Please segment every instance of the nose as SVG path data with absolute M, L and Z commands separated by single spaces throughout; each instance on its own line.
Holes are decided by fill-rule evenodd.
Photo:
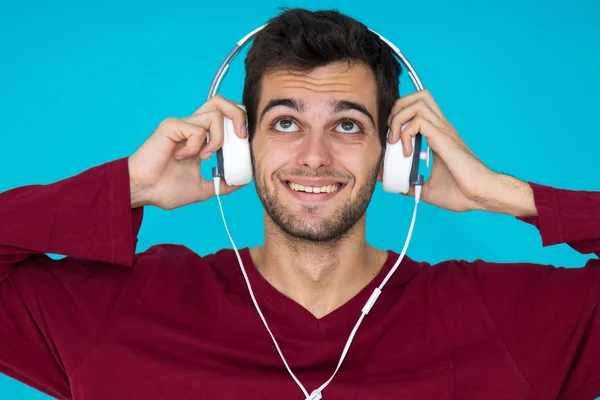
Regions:
M 331 144 L 327 134 L 323 132 L 312 132 L 304 136 L 300 145 L 300 150 L 298 154 L 297 160 L 300 165 L 316 170 L 322 167 L 331 165 L 332 159 Z

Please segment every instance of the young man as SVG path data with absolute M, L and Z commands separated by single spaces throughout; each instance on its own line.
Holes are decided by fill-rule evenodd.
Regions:
M 373 247 L 365 239 L 365 211 L 380 175 L 385 141 L 402 142 L 410 155 L 410 137 L 422 133 L 436 154 L 430 178 L 423 186 L 421 200 L 451 211 L 487 210 L 514 216 L 539 228 L 544 246 L 565 242 L 580 252 L 600 254 L 600 193 L 561 190 L 522 181 L 490 171 L 468 148 L 427 91 L 397 99 L 399 67 L 388 48 L 363 25 L 339 13 L 290 10 L 273 19 L 257 37 L 247 57 L 243 100 L 248 112 L 248 131 L 244 113 L 233 103 L 216 96 L 187 118 L 165 120 L 133 156 L 104 164 L 54 184 L 17 188 L 0 194 L 0 371 L 55 397 L 82 399 L 300 399 L 305 397 L 287 371 L 252 304 L 234 253 L 229 249 L 201 257 L 183 246 L 159 245 L 136 255 L 135 244 L 145 205 L 172 209 L 213 197 L 213 183 L 200 178 L 200 164 L 222 145 L 223 116 L 233 119 L 239 137 L 250 136 L 257 193 L 265 208 L 265 245 L 240 251 L 258 302 L 290 367 L 309 393 L 331 376 L 363 305 L 399 256 Z M 448 261 L 435 266 L 405 258 L 359 329 L 339 372 L 322 393 L 324 399 L 531 399 L 536 398 L 591 399 L 600 395 L 600 263 L 593 257 L 584 268 L 568 269 L 523 263 L 506 265 L 482 262 Z M 65 259 L 52 260 L 43 253 L 65 254 Z M 221 183 L 221 195 L 238 189 Z M 212 139 L 205 145 L 207 130 Z

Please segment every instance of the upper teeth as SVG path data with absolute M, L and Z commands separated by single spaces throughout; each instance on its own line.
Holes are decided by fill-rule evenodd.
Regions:
M 288 184 L 293 190 L 298 191 L 304 191 L 310 193 L 329 193 L 334 192 L 338 190 L 340 186 L 339 184 L 334 184 L 325 186 L 317 187 L 305 186 L 291 182 L 288 182 Z

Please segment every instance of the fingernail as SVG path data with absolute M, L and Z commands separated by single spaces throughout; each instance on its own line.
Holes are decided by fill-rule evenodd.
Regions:
M 201 155 L 201 159 L 206 161 L 207 160 L 211 158 L 209 157 L 211 157 L 213 153 L 212 152 L 208 152 L 206 153 L 205 153 Z

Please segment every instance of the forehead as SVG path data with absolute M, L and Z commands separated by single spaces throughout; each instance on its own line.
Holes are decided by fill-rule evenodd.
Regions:
M 363 63 L 350 64 L 345 62 L 341 62 L 319 67 L 307 72 L 295 71 L 281 68 L 270 72 L 264 75 L 261 81 L 261 97 L 259 109 L 263 109 L 271 98 L 301 98 L 308 105 L 319 103 L 328 103 L 333 99 L 344 99 L 363 103 L 373 114 L 375 111 L 377 94 L 375 78 L 373 73 L 369 67 Z

